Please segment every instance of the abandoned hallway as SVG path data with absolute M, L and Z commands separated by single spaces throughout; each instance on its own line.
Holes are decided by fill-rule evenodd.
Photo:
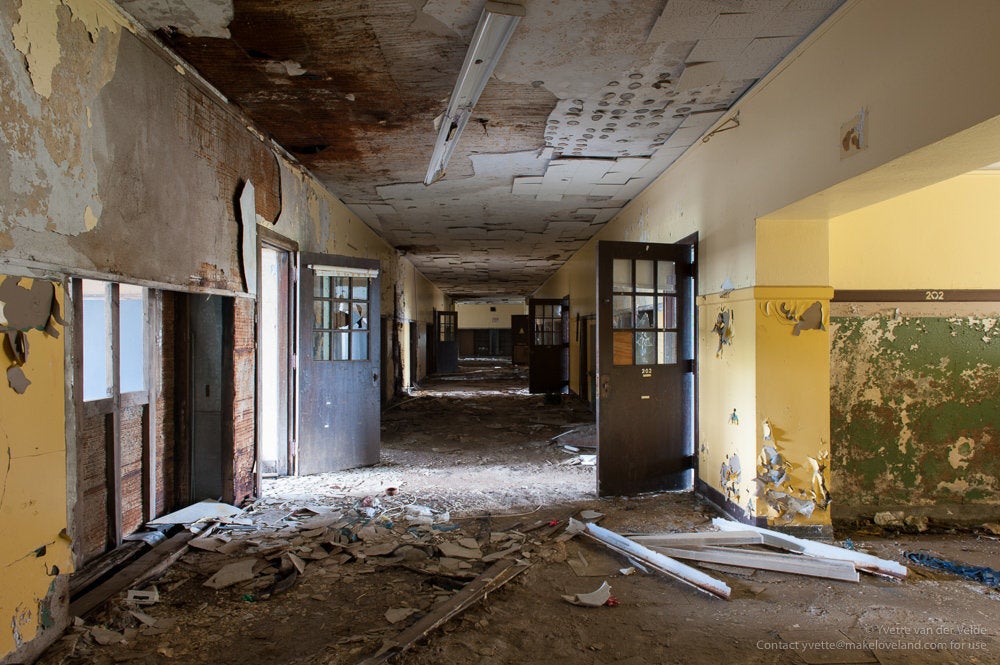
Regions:
M 1000 176 L 999 0 L 0 0 L 0 665 L 136 662 L 557 662 L 1000 663 L 997 619 L 1000 512 Z
M 689 533 L 715 530 L 710 520 L 720 513 L 689 492 L 597 499 L 593 467 L 572 463 L 580 457 L 565 445 L 593 452 L 593 414 L 577 399 L 554 400 L 528 393 L 526 372 L 491 361 L 460 362 L 459 373 L 428 378 L 412 395 L 396 402 L 384 413 L 382 462 L 372 467 L 265 481 L 264 496 L 246 509 L 247 525 L 222 523 L 213 534 L 198 537 L 184 555 L 160 577 L 139 586 L 158 590 L 158 602 L 148 606 L 116 601 L 95 612 L 40 658 L 40 665 L 110 665 L 121 662 L 238 665 L 251 660 L 279 665 L 351 665 L 366 662 L 406 633 L 406 627 L 447 605 L 465 585 L 506 556 L 527 567 L 518 577 L 408 649 L 397 662 L 432 665 L 443 663 L 665 664 L 670 663 L 997 663 L 998 593 L 977 582 L 911 565 L 906 580 L 864 575 L 856 583 L 707 563 L 704 570 L 732 587 L 730 600 L 721 600 L 659 573 L 636 571 L 642 566 L 590 540 L 561 538 L 569 517 L 582 515 L 620 533 Z M 1000 538 L 951 532 L 923 536 L 868 528 L 843 530 L 855 548 L 897 561 L 914 552 L 986 566 L 1000 558 Z M 563 597 L 593 591 L 607 581 L 616 606 L 577 607 Z M 226 566 L 251 561 L 250 573 L 221 588 L 213 583 Z

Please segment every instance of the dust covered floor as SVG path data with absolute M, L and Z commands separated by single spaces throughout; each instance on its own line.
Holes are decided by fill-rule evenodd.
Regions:
M 317 501 L 338 501 L 344 497 L 382 496 L 391 487 L 415 501 L 456 514 L 473 515 L 596 498 L 595 466 L 579 464 L 580 456 L 567 452 L 563 445 L 594 446 L 594 416 L 581 402 L 568 398 L 558 403 L 547 403 L 545 396 L 528 394 L 525 370 L 492 361 L 463 361 L 459 373 L 426 379 L 421 387 L 383 412 L 381 463 L 372 467 L 300 477 L 285 477 L 266 482 L 264 494 L 266 498 Z
M 253 529 L 232 528 L 205 538 L 155 582 L 161 598 L 154 606 L 132 607 L 117 599 L 76 627 L 39 661 L 46 665 L 136 663 L 323 665 L 358 664 L 415 623 L 451 600 L 466 583 L 501 559 L 530 564 L 520 576 L 445 624 L 395 662 L 419 665 L 479 663 L 499 664 L 820 663 L 1000 663 L 1000 592 L 964 579 L 912 566 L 904 582 L 865 575 L 854 583 L 735 568 L 703 568 L 733 588 L 730 601 L 721 600 L 659 574 L 624 574 L 630 563 L 591 540 L 561 540 L 562 526 L 548 527 L 588 508 L 604 514 L 601 525 L 620 533 L 710 531 L 713 509 L 688 493 L 598 499 L 593 494 L 593 468 L 559 463 L 574 457 L 548 440 L 578 422 L 585 433 L 590 414 L 572 403 L 552 404 L 523 392 L 523 377 L 512 371 L 479 366 L 463 379 L 440 378 L 384 415 L 384 462 L 370 469 L 269 483 L 266 497 L 247 510 Z M 906 551 L 926 552 L 954 561 L 998 567 L 1000 542 L 985 535 L 957 534 L 889 537 L 875 530 L 851 533 L 854 548 L 903 562 Z M 607 580 L 619 605 L 588 608 L 568 604 L 561 596 L 594 591 Z M 247 563 L 247 579 L 217 590 L 205 586 L 222 568 Z

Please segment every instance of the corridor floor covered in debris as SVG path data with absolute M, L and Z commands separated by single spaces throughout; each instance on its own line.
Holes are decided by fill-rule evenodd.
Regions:
M 372 468 L 267 481 L 265 496 L 240 510 L 220 504 L 195 504 L 216 517 L 187 527 L 183 519 L 157 544 L 129 543 L 152 571 L 125 580 L 118 594 L 87 609 L 93 590 L 77 587 L 71 607 L 83 616 L 39 661 L 45 665 L 136 663 L 331 665 L 363 663 L 547 663 L 651 665 L 661 663 L 1000 663 L 1000 590 L 992 578 L 979 581 L 914 564 L 907 552 L 988 568 L 1000 558 L 1000 541 L 988 530 L 957 532 L 938 525 L 937 533 L 906 534 L 860 524 L 839 533 L 835 548 L 849 558 L 869 553 L 907 570 L 905 576 L 861 573 L 855 580 L 831 579 L 834 563 L 794 548 L 780 556 L 772 546 L 705 541 L 689 550 L 690 555 L 790 557 L 808 561 L 815 571 L 807 576 L 749 566 L 688 561 L 727 589 L 728 599 L 715 596 L 611 547 L 578 528 L 587 521 L 643 544 L 639 534 L 709 537 L 721 528 L 715 510 L 689 492 L 599 499 L 594 491 L 593 416 L 580 402 L 528 394 L 520 370 L 476 362 L 457 375 L 436 378 L 383 412 L 383 461 Z M 183 545 L 154 557 L 172 541 Z

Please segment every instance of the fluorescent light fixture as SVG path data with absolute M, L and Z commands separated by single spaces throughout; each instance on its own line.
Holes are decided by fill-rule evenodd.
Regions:
M 446 111 L 441 118 L 438 137 L 424 183 L 429 185 L 444 177 L 446 166 L 485 86 L 495 68 L 521 17 L 526 14 L 523 5 L 503 2 L 487 1 L 477 26 Z

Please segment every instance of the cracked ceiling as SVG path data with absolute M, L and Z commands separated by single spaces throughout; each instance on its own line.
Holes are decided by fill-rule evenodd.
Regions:
M 150 29 L 316 175 L 324 184 L 449 295 L 459 297 L 528 295 L 697 139 L 751 86 L 843 2 L 831 0 L 524 0 L 526 11 L 450 161 L 446 177 L 427 188 L 422 184 L 437 135 L 433 121 L 445 107 L 485 0 L 159 0 L 118 0 L 120 5 Z

